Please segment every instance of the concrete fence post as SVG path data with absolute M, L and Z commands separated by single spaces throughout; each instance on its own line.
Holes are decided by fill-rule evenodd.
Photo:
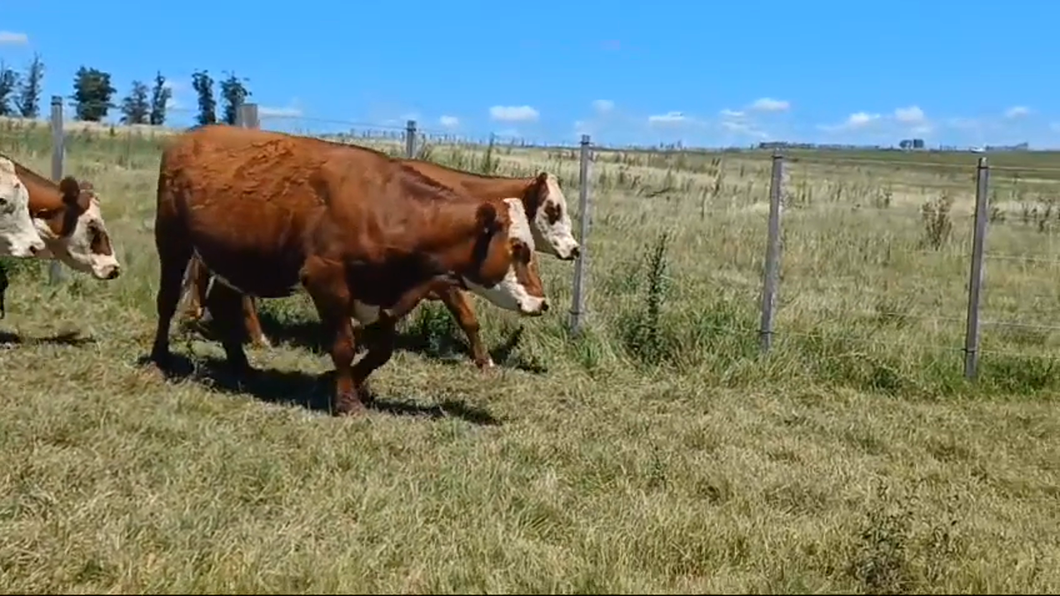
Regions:
M 245 103 L 238 106 L 236 112 L 236 126 L 256 129 L 260 127 L 260 123 L 258 115 L 258 106 L 254 103 Z
M 586 293 L 587 289 L 588 263 L 589 253 L 587 244 L 590 227 L 591 214 L 590 209 L 590 181 L 591 142 L 589 134 L 582 134 L 580 144 L 579 191 L 579 235 L 578 239 L 580 246 L 579 255 L 575 263 L 573 283 L 572 304 L 570 312 L 569 327 L 571 335 L 577 336 L 582 333 L 587 315 Z
M 976 182 L 976 197 L 968 294 L 966 334 L 964 351 L 965 357 L 964 367 L 965 377 L 971 381 L 977 377 L 978 369 L 980 338 L 981 334 L 980 327 L 981 292 L 984 274 L 983 261 L 988 218 L 989 168 L 986 156 L 978 159 Z
M 416 138 L 417 128 L 416 121 L 411 119 L 407 121 L 405 136 L 405 151 L 407 159 L 414 159 L 416 154 Z
M 64 168 L 65 143 L 62 96 L 51 96 L 51 105 L 50 122 L 52 137 L 51 177 L 57 183 L 62 179 Z M 65 276 L 60 262 L 53 255 L 53 259 L 49 264 L 49 284 L 55 285 L 64 280 Z
M 769 210 L 761 305 L 761 315 L 759 335 L 762 354 L 771 350 L 773 336 L 777 286 L 779 281 L 779 263 L 781 247 L 780 238 L 780 225 L 782 209 L 782 200 L 784 161 L 783 155 L 778 151 L 774 151 L 772 158 L 771 179 L 769 193 Z

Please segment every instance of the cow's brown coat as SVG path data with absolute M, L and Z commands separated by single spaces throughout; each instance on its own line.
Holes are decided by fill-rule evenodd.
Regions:
M 331 334 L 331 354 L 336 370 L 336 411 L 346 413 L 363 408 L 357 392 L 367 376 L 392 356 L 394 317 L 383 311 L 367 354 L 353 367 L 354 347 L 350 317 L 354 300 L 407 313 L 409 298 L 447 284 L 454 274 L 483 286 L 494 286 L 513 268 L 530 295 L 543 296 L 529 246 L 509 239 L 510 218 L 503 200 L 478 200 L 449 188 L 374 150 L 276 133 L 215 125 L 183 133 L 164 152 L 160 164 L 155 235 L 162 270 L 157 302 L 159 320 L 151 359 L 164 368 L 169 360 L 168 328 L 180 297 L 181 281 L 194 252 L 210 271 L 228 283 L 215 283 L 207 304 L 219 325 L 228 361 L 242 372 L 250 370 L 239 336 L 241 293 L 262 297 L 286 297 L 301 284 L 313 300 L 325 331 Z
M 528 220 L 532 222 L 540 209 L 544 209 L 550 223 L 555 223 L 562 215 L 554 204 L 546 204 L 547 189 L 545 172 L 529 178 L 513 177 L 487 176 L 454 169 L 427 161 L 425 160 L 398 160 L 421 173 L 450 187 L 461 190 L 474 197 L 483 200 L 492 200 L 510 197 L 520 197 Z M 480 334 L 480 325 L 472 307 L 472 303 L 466 291 L 455 285 L 449 285 L 427 294 L 426 299 L 442 301 L 468 338 L 472 357 L 478 367 L 483 368 L 492 363 Z M 188 272 L 188 316 L 194 320 L 203 317 L 211 273 L 194 257 Z M 241 308 L 242 331 L 252 344 L 261 346 L 268 344 L 262 329 L 253 297 L 244 295 Z M 570 257 L 575 258 L 578 253 L 574 252 Z

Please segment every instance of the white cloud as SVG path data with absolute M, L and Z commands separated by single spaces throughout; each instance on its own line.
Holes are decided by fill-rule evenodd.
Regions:
M 727 109 L 722 109 L 719 113 L 723 118 L 740 118 L 744 116 L 744 112 L 735 110 Z
M 749 107 L 750 110 L 765 112 L 774 112 L 787 111 L 790 107 L 790 102 L 783 100 L 779 100 L 766 97 L 767 98 L 761 98 L 752 103 Z
M 459 120 L 457 117 L 449 115 L 444 115 L 439 118 L 439 122 L 441 126 L 448 128 L 454 128 L 459 126 Z
M 277 107 L 259 106 L 258 111 L 259 117 L 298 117 L 302 115 L 302 111 L 301 108 L 293 106 L 283 107 Z
M 665 125 L 683 123 L 689 119 L 681 112 L 677 111 L 672 111 L 665 114 L 657 115 L 652 115 L 648 117 L 649 124 L 658 125 Z
M 915 105 L 904 108 L 897 108 L 894 112 L 894 118 L 899 122 L 906 124 L 920 124 L 926 122 L 926 116 L 922 109 Z
M 880 119 L 880 115 L 878 114 L 867 113 L 862 111 L 850 115 L 845 123 L 845 127 L 853 129 L 861 128 Z
M 6 31 L 0 31 L 0 45 L 26 45 L 29 41 L 28 35 L 25 33 Z
M 721 124 L 723 128 L 729 132 L 761 139 L 767 139 L 770 135 L 764 131 L 758 129 L 752 125 L 747 123 L 734 121 L 723 121 Z
M 1026 116 L 1030 113 L 1030 109 L 1025 106 L 1014 106 L 1006 110 L 1005 114 L 1004 114 L 1006 118 L 1012 119 Z
M 493 120 L 511 122 L 536 121 L 539 116 L 539 112 L 531 106 L 525 105 L 521 106 L 494 106 L 489 109 L 490 116 Z
M 603 99 L 593 100 L 592 105 L 595 110 L 600 113 L 605 113 L 609 112 L 613 110 L 615 106 L 614 102 L 610 100 Z
M 861 111 L 852 114 L 845 120 L 841 123 L 832 125 L 818 125 L 818 128 L 827 132 L 842 132 L 863 129 L 881 120 L 882 116 L 879 114 Z

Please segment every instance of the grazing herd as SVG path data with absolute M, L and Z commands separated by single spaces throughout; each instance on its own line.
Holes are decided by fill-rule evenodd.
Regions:
M 269 345 L 257 317 L 255 299 L 283 297 L 304 289 L 315 306 L 335 370 L 334 414 L 360 413 L 370 398 L 365 383 L 370 374 L 388 361 L 393 353 L 396 323 L 424 299 L 442 300 L 467 335 L 477 366 L 492 367 L 467 292 L 475 293 L 498 307 L 534 318 L 550 308 L 537 267 L 537 251 L 568 261 L 578 257 L 580 246 L 574 238 L 566 200 L 554 175 L 544 172 L 529 178 L 481 176 L 422 161 L 394 158 L 372 149 L 271 132 L 211 124 L 182 133 L 167 144 L 160 159 L 154 233 L 160 268 L 156 331 L 150 359 L 162 371 L 170 367 L 169 328 L 183 295 L 188 299 L 192 318 L 210 312 L 229 365 L 237 375 L 254 375 L 243 348 L 244 336 L 259 345 Z M 0 255 L 56 259 L 105 281 L 118 278 L 120 271 L 91 185 L 66 176 L 58 185 L 0 155 Z M 367 352 L 354 364 L 357 343 Z

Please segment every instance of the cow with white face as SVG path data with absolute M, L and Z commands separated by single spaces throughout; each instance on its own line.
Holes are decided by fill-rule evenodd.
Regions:
M 39 258 L 56 259 L 77 271 L 87 273 L 100 280 L 112 280 L 120 276 L 121 268 L 113 249 L 100 209 L 100 202 L 89 182 L 79 182 L 72 176 L 65 177 L 57 184 L 12 160 L 16 174 L 28 192 L 29 214 L 32 218 L 36 232 L 46 248 L 34 255 Z
M 531 187 L 537 192 L 524 196 L 523 201 L 528 217 L 532 217 L 531 229 L 537 245 L 537 250 L 563 260 L 575 260 L 580 252 L 579 242 L 573 237 L 572 226 L 566 199 L 554 174 L 542 172 L 535 179 L 536 185 Z
M 10 160 L 0 156 L 0 256 L 7 256 L 19 258 L 37 257 L 45 248 L 45 244 L 38 234 L 30 215 L 30 193 L 17 174 L 15 164 Z

